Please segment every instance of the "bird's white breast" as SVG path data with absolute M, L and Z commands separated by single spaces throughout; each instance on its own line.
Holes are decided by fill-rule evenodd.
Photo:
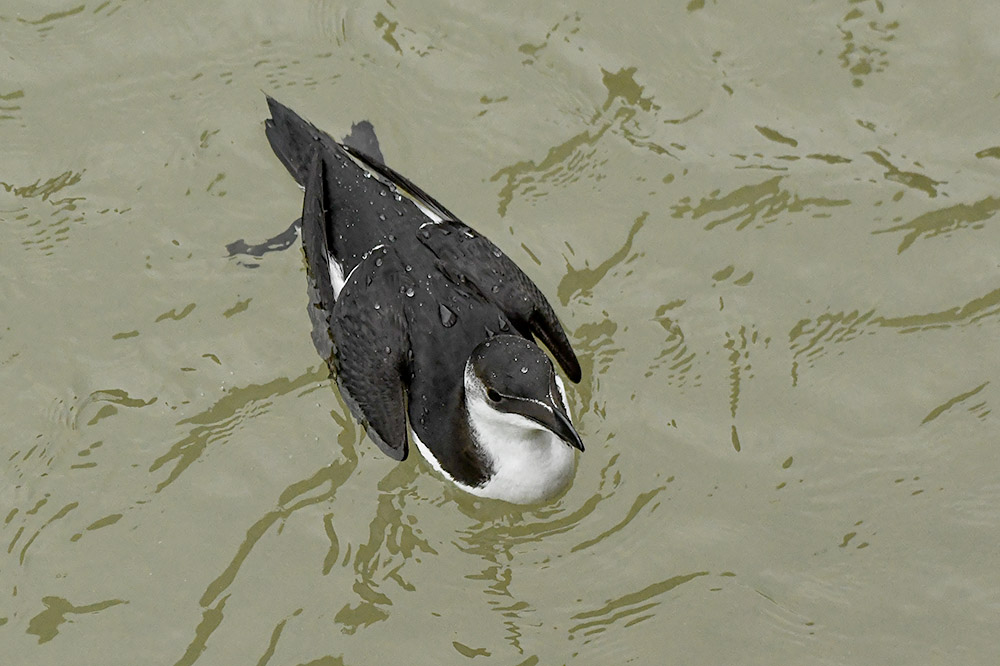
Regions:
M 575 467 L 575 450 L 555 434 L 523 416 L 497 411 L 482 400 L 469 400 L 470 422 L 482 451 L 491 462 L 494 470 L 493 476 L 480 487 L 470 491 L 478 495 L 522 504 L 537 503 L 553 497 L 565 488 L 572 479 Z
M 457 480 L 444 470 L 428 446 L 411 430 L 413 440 L 423 456 L 434 469 L 465 491 L 476 496 L 502 500 L 519 504 L 533 504 L 552 498 L 568 486 L 573 477 L 576 458 L 574 449 L 555 434 L 523 416 L 499 411 L 493 408 L 478 391 L 467 391 L 466 400 L 470 428 L 484 457 L 488 459 L 494 474 L 480 486 L 469 486 Z M 557 378 L 560 396 L 568 412 L 562 382 Z

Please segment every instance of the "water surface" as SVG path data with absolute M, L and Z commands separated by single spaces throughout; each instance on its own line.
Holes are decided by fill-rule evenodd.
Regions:
M 1000 615 L 1000 483 L 994 400 L 998 399 L 1000 140 L 996 131 L 1000 10 L 983 1 L 924 7 L 868 0 L 801 3 L 439 3 L 103 3 L 70 6 L 15 0 L 0 11 L 0 139 L 5 147 L 0 178 L 0 365 L 6 433 L 0 446 L 0 636 L 6 663 L 305 664 L 818 663 L 994 663 Z M 231 258 L 225 245 L 273 237 L 298 215 L 302 197 L 263 139 L 264 91 L 336 134 L 363 117 L 375 123 L 388 161 L 505 249 L 549 294 L 581 357 L 585 377 L 569 398 L 586 445 L 572 489 L 548 506 L 523 509 L 472 498 L 444 483 L 417 457 L 396 465 L 365 439 L 337 395 L 309 340 L 304 270 L 299 249 Z

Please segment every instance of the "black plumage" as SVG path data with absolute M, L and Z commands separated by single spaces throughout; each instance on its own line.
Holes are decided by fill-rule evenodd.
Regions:
M 366 425 L 368 434 L 387 455 L 401 461 L 408 455 L 407 422 L 420 439 L 430 447 L 444 471 L 466 486 L 478 486 L 491 476 L 490 461 L 483 457 L 468 423 L 463 381 L 467 361 L 480 344 L 494 336 L 517 335 L 537 351 L 535 337 L 546 345 L 571 381 L 580 381 L 581 369 L 568 339 L 549 303 L 530 279 L 498 247 L 466 225 L 411 181 L 385 165 L 371 124 L 357 123 L 343 145 L 269 97 L 272 118 L 266 121 L 266 136 L 281 161 L 305 191 L 302 219 L 302 236 L 309 274 L 314 343 L 334 373 L 339 387 L 354 416 Z M 539 391 L 550 394 L 549 379 L 542 378 Z M 331 276 L 330 261 L 341 268 Z M 434 222 L 424 210 L 441 219 Z

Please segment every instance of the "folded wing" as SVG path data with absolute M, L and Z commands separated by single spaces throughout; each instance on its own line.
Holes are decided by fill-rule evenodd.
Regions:
M 329 247 L 330 211 L 325 164 L 317 147 L 310 165 L 306 182 L 303 213 L 303 243 L 309 273 L 311 297 L 310 312 L 314 326 L 314 342 L 335 373 L 339 389 L 353 415 L 364 425 L 369 436 L 384 453 L 397 460 L 404 460 L 408 454 L 404 392 L 408 343 L 403 312 L 398 296 L 397 276 L 403 269 L 395 255 L 382 247 L 374 250 L 358 263 L 336 299 L 329 271 Z M 372 301 L 370 293 L 390 295 L 386 302 Z
M 580 382 L 581 368 L 564 330 L 547 299 L 521 269 L 493 243 L 463 223 L 453 220 L 446 220 L 440 223 L 424 225 L 417 234 L 421 242 L 435 254 L 439 261 L 439 268 L 457 283 L 472 286 L 486 298 L 500 307 L 521 334 L 538 338 L 550 351 L 571 381 Z

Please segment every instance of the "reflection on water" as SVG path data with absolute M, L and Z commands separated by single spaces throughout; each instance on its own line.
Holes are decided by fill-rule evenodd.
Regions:
M 518 52 L 528 56 L 521 63 L 525 65 L 534 65 L 540 53 L 549 46 L 550 42 L 555 39 L 561 39 L 568 41 L 572 35 L 579 33 L 582 16 L 579 12 L 563 16 L 561 20 L 552 25 L 547 31 L 543 39 L 536 43 L 528 42 L 521 43 L 517 48 Z
M 17 0 L 0 17 L 8 79 L 0 91 L 0 121 L 6 169 L 0 176 L 1 384 L 7 437 L 0 444 L 0 642 L 9 663 L 76 663 L 82 654 L 106 654 L 106 663 L 451 664 L 659 663 L 675 655 L 697 663 L 925 662 L 928 654 L 962 654 L 969 663 L 988 663 L 995 653 L 997 572 L 996 333 L 1000 325 L 994 84 L 996 3 L 922 6 L 859 0 L 768 7 L 710 2 L 643 3 L 623 33 L 620 6 L 589 1 L 573 7 L 319 2 L 304 8 L 174 6 L 117 2 L 49 9 Z M 346 412 L 310 344 L 296 235 L 286 213 L 299 198 L 262 138 L 261 91 L 284 94 L 336 125 L 371 116 L 406 167 L 484 230 L 510 224 L 509 249 L 523 251 L 572 335 L 586 378 L 569 396 L 588 445 L 570 489 L 546 507 L 512 507 L 463 495 L 416 458 L 397 465 L 382 457 Z
M 766 349 L 770 341 L 769 337 L 760 336 L 755 327 L 740 326 L 739 330 L 733 333 L 726 332 L 726 341 L 723 346 L 729 353 L 727 358 L 730 366 L 729 378 L 730 390 L 729 398 L 730 415 L 735 419 L 739 403 L 741 384 L 753 378 L 753 369 L 750 359 L 750 349 L 759 344 Z
M 79 183 L 82 177 L 82 172 L 67 171 L 43 181 L 39 180 L 27 185 L 16 185 L 0 181 L 0 185 L 6 192 L 27 202 L 20 207 L 0 210 L 0 220 L 14 223 L 23 228 L 24 238 L 21 242 L 26 248 L 36 250 L 47 256 L 52 256 L 57 245 L 68 241 L 71 228 L 83 222 L 85 218 L 83 212 L 78 210 L 78 202 L 83 201 L 83 196 L 53 196 L 63 190 Z
M 578 298 L 587 303 L 592 295 L 592 290 L 599 282 L 607 276 L 609 271 L 621 265 L 630 263 L 638 258 L 642 253 L 632 253 L 633 243 L 637 234 L 641 229 L 649 214 L 644 211 L 634 222 L 622 246 L 610 256 L 595 268 L 590 268 L 588 262 L 584 259 L 584 267 L 579 269 L 574 268 L 567 259 L 566 271 L 559 283 L 557 294 L 563 306 L 569 305 L 570 299 Z
M 685 300 L 676 300 L 658 306 L 654 318 L 668 334 L 660 345 L 660 350 L 644 374 L 647 379 L 656 374 L 664 379 L 668 385 L 683 391 L 690 378 L 693 388 L 700 386 L 701 374 L 690 376 L 697 354 L 687 345 L 682 327 L 678 321 L 667 314 L 685 304 Z M 658 372 L 665 367 L 663 373 Z
M 38 644 L 46 643 L 56 637 L 60 625 L 68 621 L 67 615 L 77 615 L 97 613 L 118 605 L 129 603 L 119 599 L 113 599 L 77 606 L 65 599 L 53 596 L 41 598 L 46 610 L 31 618 L 28 623 L 27 633 L 38 637 Z
M 938 236 L 946 236 L 963 229 L 979 230 L 983 228 L 982 222 L 993 217 L 1000 206 L 1000 198 L 991 196 L 971 204 L 956 204 L 924 213 L 905 223 L 872 232 L 878 234 L 900 231 L 906 232 L 896 252 L 901 254 L 921 238 L 932 238 Z
M 410 487 L 417 473 L 415 465 L 398 465 L 379 484 L 378 503 L 369 526 L 369 541 L 357 545 L 353 559 L 348 549 L 343 560 L 344 565 L 350 564 L 355 574 L 355 581 L 352 589 L 358 600 L 353 603 L 348 602 L 337 612 L 334 619 L 348 635 L 359 629 L 388 618 L 389 609 L 392 605 L 391 590 L 414 592 L 416 588 L 404 576 L 403 567 L 411 560 L 419 563 L 422 555 L 439 555 L 425 538 L 421 537 L 416 515 L 408 509 L 408 502 L 420 503 Z M 339 545 L 331 543 L 331 554 Z
M 987 381 L 969 391 L 963 393 L 953 397 L 930 411 L 925 418 L 921 421 L 921 425 L 926 424 L 936 419 L 956 406 L 978 395 L 991 382 Z M 966 410 L 976 415 L 982 421 L 991 413 L 992 409 L 988 408 L 986 400 L 969 406 Z
M 837 55 L 843 68 L 848 69 L 853 78 L 850 83 L 855 87 L 864 86 L 864 78 L 874 73 L 883 73 L 889 64 L 889 46 L 895 39 L 900 24 L 898 20 L 885 20 L 886 5 L 880 0 L 853 0 L 849 3 L 850 9 L 844 16 L 839 25 L 844 49 Z
M 758 125 L 754 127 L 761 135 L 770 140 L 780 144 L 785 144 L 794 147 L 798 147 L 798 141 L 793 138 L 785 136 L 776 130 L 763 126 Z
M 549 149 L 545 158 L 540 162 L 527 160 L 502 168 L 493 175 L 491 181 L 505 181 L 500 191 L 499 214 L 503 217 L 514 198 L 529 199 L 543 196 L 553 188 L 576 183 L 584 178 L 603 180 L 602 169 L 607 163 L 600 155 L 597 147 L 607 133 L 620 136 L 636 147 L 648 150 L 657 155 L 674 157 L 668 150 L 651 139 L 641 128 L 644 123 L 637 122 L 637 114 L 649 114 L 655 119 L 660 107 L 649 97 L 643 95 L 644 88 L 635 81 L 636 67 L 629 67 L 614 73 L 602 69 L 603 83 L 609 93 L 603 104 L 586 122 L 589 128 Z M 679 121 L 671 121 L 676 124 L 694 118 L 697 113 Z
M 864 153 L 876 163 L 886 169 L 883 175 L 885 180 L 895 182 L 919 191 L 923 192 L 933 199 L 938 193 L 937 186 L 944 183 L 917 172 L 902 170 L 890 161 L 888 151 L 881 149 L 878 151 L 868 151 Z
M 548 507 L 527 510 L 500 502 L 475 498 L 449 487 L 440 487 L 450 499 L 425 499 L 414 485 L 419 477 L 430 472 L 427 465 L 398 464 L 378 484 L 377 505 L 365 511 L 371 515 L 367 540 L 352 541 L 339 534 L 337 510 L 323 512 L 322 525 L 329 545 L 321 567 L 323 575 L 336 575 L 342 567 L 352 572 L 351 599 L 343 603 L 332 619 L 347 636 L 390 619 L 393 608 L 400 604 L 400 595 L 426 593 L 406 572 L 425 578 L 420 571 L 455 549 L 481 562 L 465 579 L 482 582 L 486 606 L 499 615 L 509 644 L 523 655 L 524 649 L 519 640 L 527 628 L 534 625 L 540 599 L 517 592 L 516 562 L 526 556 L 542 556 L 542 569 L 549 568 L 552 557 L 539 550 L 547 539 L 581 530 L 605 500 L 613 496 L 622 479 L 615 469 L 617 453 L 601 472 L 598 492 L 576 507 L 568 505 L 565 498 Z M 362 435 L 345 412 L 335 416 L 343 429 L 339 437 L 345 458 L 288 488 L 279 499 L 277 509 L 270 511 L 251 525 L 231 562 L 206 590 L 199 601 L 204 613 L 179 664 L 194 664 L 212 637 L 225 626 L 226 608 L 245 564 L 267 534 L 281 533 L 282 526 L 295 518 L 295 514 L 314 506 L 336 507 L 336 494 L 356 468 L 358 460 L 352 452 Z M 451 507 L 475 522 L 455 531 L 456 540 L 429 539 L 419 523 L 427 508 L 438 511 Z M 637 516 L 654 511 L 660 505 L 654 501 L 666 485 L 640 496 L 615 525 L 603 533 L 586 538 L 568 551 L 572 553 L 588 549 L 626 528 Z M 655 585 L 609 604 L 616 609 L 634 604 L 633 597 L 648 600 L 683 582 L 678 578 Z M 278 651 L 287 623 L 299 615 L 301 609 L 275 624 L 265 655 Z M 617 621 L 621 611 L 610 618 L 591 620 L 586 626 Z M 457 642 L 455 649 L 462 653 L 479 649 Z M 599 617 L 603 610 L 581 614 L 577 619 Z M 639 610 L 625 609 L 626 616 Z
M 267 410 L 271 405 L 272 399 L 316 384 L 324 379 L 326 373 L 325 369 L 318 372 L 306 373 L 293 380 L 282 377 L 265 384 L 231 389 L 210 408 L 194 416 L 181 420 L 177 425 L 195 424 L 186 437 L 173 444 L 167 452 L 159 456 L 148 469 L 152 474 L 168 463 L 174 463 L 167 477 L 158 483 L 155 492 L 159 492 L 176 480 L 189 466 L 197 461 L 211 444 L 226 441 L 246 420 Z
M 19 101 L 24 97 L 24 90 L 15 90 L 7 93 L 0 93 L 0 122 L 18 121 L 21 117 L 19 113 L 21 110 L 21 105 Z
M 591 642 L 593 638 L 619 622 L 625 627 L 630 627 L 656 616 L 652 611 L 661 604 L 656 598 L 696 578 L 706 575 L 710 572 L 703 571 L 687 574 L 679 575 L 651 584 L 640 590 L 628 593 L 608 601 L 603 607 L 574 614 L 571 619 L 581 621 L 569 628 L 570 640 L 574 639 L 578 636 L 582 637 L 583 645 Z
M 790 350 L 794 353 L 791 369 L 793 383 L 797 382 L 801 366 L 814 367 L 816 361 L 830 353 L 828 346 L 840 345 L 857 339 L 861 336 L 876 333 L 883 329 L 890 329 L 902 334 L 909 334 L 982 324 L 984 320 L 995 319 L 1000 315 L 1000 287 L 966 303 L 939 311 L 922 314 L 887 316 L 877 315 L 875 308 L 862 313 L 857 310 L 850 312 L 827 312 L 811 318 L 805 318 L 796 323 L 789 333 Z
M 72 501 L 58 509 L 29 536 L 25 540 L 18 553 L 18 564 L 24 565 L 28 550 L 45 529 L 65 517 L 72 511 L 79 507 L 79 502 Z M 39 512 L 48 502 L 49 497 L 45 496 L 29 509 L 24 512 L 25 522 Z M 20 537 L 25 534 L 24 524 L 17 529 L 7 549 L 8 554 L 13 552 L 18 544 Z M 16 516 L 17 507 L 8 514 L 8 523 Z
M 279 500 L 279 509 L 268 512 L 247 529 L 245 540 L 241 543 L 230 563 L 203 593 L 199 602 L 203 609 L 202 620 L 195 629 L 195 636 L 176 665 L 193 664 L 204 650 L 212 635 L 223 624 L 225 605 L 231 594 L 225 594 L 235 582 L 242 566 L 250 556 L 260 540 L 274 528 L 280 533 L 282 523 L 287 520 L 297 511 L 310 506 L 331 501 L 339 488 L 346 480 L 357 465 L 357 458 L 350 455 L 351 448 L 346 447 L 342 450 L 348 457 L 319 471 L 312 477 L 301 481 L 288 488 Z M 352 432 L 349 420 L 345 420 L 342 441 L 348 439 L 354 440 L 357 433 Z M 276 635 L 272 636 L 272 649 L 284 625 L 284 621 L 275 628 Z M 335 533 L 332 542 L 335 548 Z
M 642 510 L 667 487 L 664 485 L 639 495 L 632 504 L 624 518 L 602 533 L 583 542 L 577 544 L 571 548 L 570 552 L 576 552 L 598 544 L 628 526 L 638 513 Z M 615 454 L 611 460 L 612 466 L 620 454 Z M 667 478 L 667 483 L 673 482 L 673 476 Z M 650 510 L 655 510 L 658 505 L 654 505 Z
M 81 401 L 76 411 L 77 419 L 85 412 L 89 410 L 90 405 L 101 405 L 91 419 L 85 423 L 89 426 L 94 425 L 103 419 L 118 414 L 118 407 L 133 408 L 142 408 L 156 403 L 157 398 L 153 397 L 148 400 L 131 397 L 126 391 L 119 389 L 92 391 L 85 399 Z
M 743 230 L 753 225 L 757 228 L 780 220 L 786 222 L 788 213 L 810 212 L 812 217 L 825 217 L 829 214 L 818 209 L 847 206 L 850 201 L 843 199 L 832 200 L 822 197 L 804 197 L 781 187 L 783 176 L 776 176 L 756 184 L 744 185 L 723 195 L 717 190 L 701 200 L 697 205 L 692 206 L 689 197 L 684 197 L 672 208 L 674 217 L 697 219 L 709 217 L 704 227 L 707 231 L 736 221 L 735 230 Z
M 570 511 L 557 505 L 551 509 L 527 513 L 513 512 L 507 516 L 477 523 L 459 533 L 460 543 L 456 544 L 462 552 L 479 558 L 482 562 L 478 571 L 467 575 L 467 579 L 482 583 L 487 608 L 500 616 L 507 642 L 520 653 L 525 653 L 520 639 L 529 628 L 538 621 L 539 604 L 545 602 L 517 581 L 517 555 L 539 557 L 536 549 L 526 547 L 539 543 L 548 538 L 574 530 L 595 511 L 603 498 L 599 495 L 593 495 L 582 506 Z M 542 554 L 540 564 L 543 570 L 552 566 L 552 556 Z

